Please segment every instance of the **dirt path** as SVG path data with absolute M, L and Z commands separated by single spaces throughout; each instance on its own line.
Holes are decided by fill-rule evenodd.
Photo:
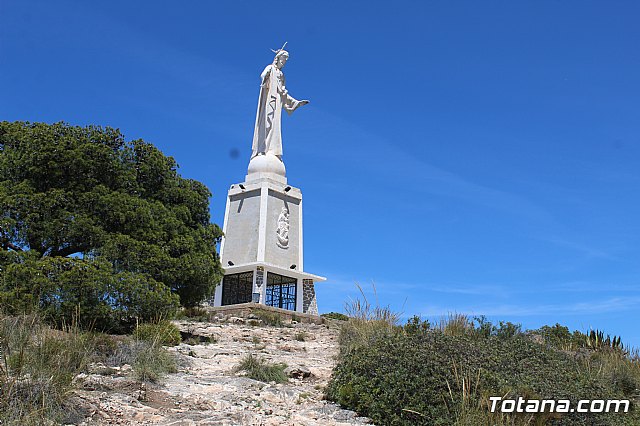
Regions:
M 82 423 L 88 425 L 120 424 L 125 425 L 353 425 L 371 424 L 367 420 L 322 399 L 323 392 L 335 363 L 338 329 L 334 326 L 307 324 L 296 324 L 285 327 L 251 326 L 241 323 L 201 323 L 181 321 L 176 323 L 181 330 L 199 336 L 211 336 L 216 343 L 192 345 L 184 343 L 169 350 L 177 354 L 179 365 L 178 373 L 169 375 L 158 385 L 141 386 L 132 379 L 125 369 L 121 374 L 106 376 L 91 374 L 82 378 L 84 390 L 78 391 L 78 397 L 90 406 L 91 419 Z M 265 383 L 244 377 L 242 372 L 237 372 L 233 369 L 249 352 L 270 362 L 285 363 L 291 368 L 293 377 L 285 384 Z

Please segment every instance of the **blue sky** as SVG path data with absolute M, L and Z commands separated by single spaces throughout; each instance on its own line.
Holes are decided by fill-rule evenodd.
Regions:
M 137 2 L 4 1 L 0 1 L 0 119 L 106 125 L 120 128 L 128 139 L 143 138 L 177 159 L 183 176 L 203 181 L 212 191 L 212 220 L 222 224 L 227 187 L 244 179 L 249 158 L 261 70 L 273 60 L 271 51 L 287 41 L 291 59 L 284 70 L 291 95 L 312 102 L 283 120 L 284 159 L 290 184 L 301 188 L 305 198 L 305 270 L 329 277 L 318 288 L 320 311 L 341 311 L 345 301 L 357 295 L 356 281 L 369 291 L 375 282 L 378 300 L 407 315 L 417 314 L 434 320 L 452 311 L 521 323 L 528 329 L 559 322 L 575 329 L 600 328 L 640 347 L 640 111 L 639 6 L 637 2 L 550 1 L 301 2 L 281 3 L 235 1 Z

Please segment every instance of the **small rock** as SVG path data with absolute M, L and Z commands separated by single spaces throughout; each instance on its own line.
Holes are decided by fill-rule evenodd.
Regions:
M 310 377 L 312 375 L 311 371 L 307 368 L 303 366 L 299 366 L 297 367 L 287 367 L 284 371 L 289 377 L 294 378 L 301 379 Z
M 231 323 L 244 324 L 245 322 L 246 321 L 242 318 L 238 317 L 229 317 L 227 321 Z

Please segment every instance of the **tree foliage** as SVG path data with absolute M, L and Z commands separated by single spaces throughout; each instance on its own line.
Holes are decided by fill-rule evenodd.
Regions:
M 151 144 L 141 140 L 127 142 L 118 129 L 94 126 L 79 127 L 61 123 L 52 124 L 16 122 L 0 122 L 0 267 L 2 271 L 0 287 L 5 303 L 10 294 L 14 304 L 26 303 L 30 298 L 17 297 L 16 292 L 31 292 L 32 303 L 47 306 L 44 293 L 39 292 L 39 274 L 54 276 L 48 286 L 76 288 L 91 284 L 111 308 L 130 310 L 116 295 L 130 287 L 143 294 L 164 294 L 164 286 L 179 296 L 181 305 L 194 306 L 210 295 L 222 273 L 215 247 L 221 236 L 219 227 L 210 223 L 208 200 L 211 194 L 202 183 L 180 177 L 174 158 L 165 156 Z M 53 300 L 74 300 L 57 293 Z

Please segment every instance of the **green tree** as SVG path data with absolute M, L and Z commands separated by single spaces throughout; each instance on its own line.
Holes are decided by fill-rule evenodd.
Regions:
M 164 285 L 179 297 L 183 306 L 194 306 L 210 295 L 221 276 L 220 262 L 215 247 L 222 234 L 218 226 L 210 223 L 208 204 L 210 192 L 202 183 L 180 177 L 175 160 L 143 140 L 126 141 L 118 129 L 94 126 L 79 127 L 61 123 L 52 124 L 16 122 L 0 122 L 0 288 L 6 304 L 8 295 L 14 294 L 13 303 L 18 305 L 28 300 L 43 307 L 47 296 L 34 290 L 29 298 L 16 299 L 15 292 L 38 288 L 36 276 L 46 273 L 62 287 L 77 288 L 102 280 L 101 289 L 125 288 L 123 283 L 139 289 L 146 288 L 145 294 L 160 292 Z M 103 296 L 103 305 L 117 310 L 118 296 Z M 72 297 L 57 294 L 53 300 L 72 301 Z M 110 276 L 104 275 L 108 263 Z M 53 274 L 61 269 L 67 272 Z

